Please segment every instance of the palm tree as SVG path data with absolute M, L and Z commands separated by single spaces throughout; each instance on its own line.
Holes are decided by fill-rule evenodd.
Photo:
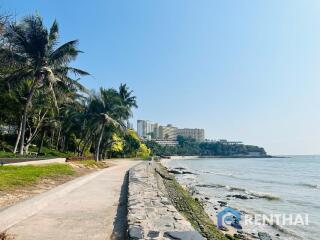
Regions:
M 44 26 L 42 18 L 36 14 L 23 19 L 20 23 L 14 23 L 8 26 L 4 35 L 6 43 L 1 47 L 0 52 L 2 58 L 15 62 L 15 67 L 13 71 L 8 74 L 5 78 L 10 84 L 18 84 L 22 81 L 30 81 L 30 88 L 27 94 L 21 119 L 22 122 L 20 130 L 21 134 L 20 145 L 20 154 L 24 153 L 25 136 L 26 128 L 26 122 L 34 93 L 39 90 L 46 88 L 50 91 L 57 111 L 59 110 L 54 89 L 57 84 L 63 85 L 68 88 L 69 87 L 83 88 L 76 80 L 69 77 L 70 73 L 81 76 L 89 74 L 85 71 L 75 68 L 69 66 L 70 62 L 76 58 L 80 52 L 77 48 L 78 40 L 70 41 L 58 47 L 59 29 L 55 20 L 49 30 Z
M 97 134 L 95 149 L 95 159 L 97 162 L 100 158 L 100 149 L 105 129 L 108 124 L 121 128 L 125 125 L 121 120 L 121 117 L 125 108 L 121 105 L 121 100 L 117 91 L 113 89 L 108 89 L 100 88 L 99 94 L 93 96 L 90 103 L 88 112 L 90 119 L 91 125 L 95 130 Z
M 132 108 L 136 108 L 138 107 L 137 105 L 136 96 L 133 96 L 133 91 L 129 89 L 129 87 L 125 84 L 121 84 L 119 88 L 119 95 L 122 102 L 122 105 L 125 106 L 126 110 L 127 111 L 123 114 L 124 116 L 124 120 L 128 120 L 132 115 Z

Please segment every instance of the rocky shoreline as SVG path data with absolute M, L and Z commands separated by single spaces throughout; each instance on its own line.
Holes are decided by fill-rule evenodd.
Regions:
M 162 161 L 163 165 L 165 165 L 168 172 L 180 177 L 179 178 L 179 183 L 189 194 L 193 198 L 200 202 L 203 207 L 204 211 L 208 214 L 214 223 L 216 225 L 216 217 L 219 212 L 228 207 L 229 207 L 229 203 L 226 201 L 222 201 L 218 199 L 212 199 L 204 194 L 199 192 L 195 187 L 191 187 L 183 182 L 180 182 L 181 176 L 186 176 L 195 175 L 193 176 L 199 175 L 183 167 L 167 168 L 168 161 Z M 247 240 L 255 239 L 266 240 L 277 239 L 281 239 L 280 236 L 281 230 L 273 234 L 273 238 L 268 232 L 262 230 L 255 233 L 247 229 L 236 230 L 233 228 L 229 228 L 223 227 L 219 229 L 224 232 L 229 239 L 249 239 Z M 229 194 L 227 199 L 234 198 L 245 200 L 250 199 L 266 198 L 269 200 L 277 200 L 273 197 L 269 196 L 259 196 L 243 194 Z M 224 187 L 219 185 L 204 185 L 198 184 L 197 187 L 203 188 L 220 187 Z M 243 214 L 250 214 L 240 209 L 237 209 Z M 230 238 L 231 235 L 234 238 Z M 271 228 L 275 226 L 270 226 Z
M 136 166 L 129 171 L 128 217 L 128 239 L 188 239 L 192 240 L 205 239 L 211 239 L 224 240 L 229 239 L 233 240 L 240 239 L 245 239 L 249 240 L 254 239 L 266 240 L 279 239 L 278 237 L 273 238 L 266 232 L 261 232 L 255 234 L 239 230 L 224 228 L 217 229 L 215 219 L 215 215 L 210 211 L 208 206 L 211 205 L 210 199 L 199 194 L 195 191 L 179 184 L 175 177 L 175 174 L 194 174 L 184 168 L 168 169 L 160 163 L 152 161 L 144 162 Z M 229 204 L 227 202 L 217 201 L 217 207 L 215 204 L 215 210 L 220 211 Z

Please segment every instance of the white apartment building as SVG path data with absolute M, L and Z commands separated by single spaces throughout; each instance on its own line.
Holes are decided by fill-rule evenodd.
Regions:
M 157 123 L 152 122 L 147 120 L 138 120 L 137 123 L 137 132 L 140 137 L 145 139 L 164 140 L 169 140 L 176 141 L 178 135 L 180 135 L 186 138 L 192 138 L 196 140 L 197 141 L 201 142 L 205 140 L 205 133 L 204 129 L 200 129 L 196 128 L 195 129 L 187 128 L 180 129 L 170 124 L 169 124 L 165 126 L 161 126 Z
M 177 138 L 178 128 L 173 126 L 170 124 L 166 125 L 168 126 L 160 126 L 159 129 L 159 139 L 174 140 L 178 139 Z
M 192 138 L 199 142 L 201 142 L 205 140 L 205 134 L 204 129 L 196 129 L 184 128 L 182 129 L 178 129 L 177 135 L 184 136 L 182 137 L 188 138 Z
M 137 120 L 137 132 L 140 137 L 145 138 L 151 139 L 157 137 L 155 136 L 158 131 L 158 124 L 147 120 Z

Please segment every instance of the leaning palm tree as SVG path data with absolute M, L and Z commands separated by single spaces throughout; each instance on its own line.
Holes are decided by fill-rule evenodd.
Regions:
M 121 100 L 117 91 L 113 89 L 106 89 L 100 88 L 99 94 L 93 96 L 90 102 L 89 106 L 88 115 L 90 119 L 91 126 L 93 127 L 96 132 L 97 137 L 95 147 L 95 159 L 97 162 L 100 158 L 100 150 L 105 131 L 107 125 L 111 125 L 118 128 L 123 129 L 124 125 L 122 118 L 123 114 L 126 110 L 124 106 L 122 105 Z
M 70 41 L 58 47 L 59 29 L 55 20 L 49 30 L 44 26 L 42 18 L 37 15 L 32 15 L 24 18 L 21 22 L 12 24 L 7 27 L 4 37 L 6 43 L 0 50 L 0 54 L 2 58 L 14 63 L 14 70 L 3 77 L 11 84 L 18 84 L 22 81 L 30 81 L 30 88 L 27 94 L 21 119 L 20 154 L 23 154 L 24 150 L 26 126 L 26 122 L 34 93 L 39 90 L 46 88 L 50 91 L 55 104 L 55 107 L 58 111 L 58 106 L 54 89 L 56 84 L 62 84 L 68 87 L 82 87 L 78 82 L 70 77 L 70 73 L 77 75 L 89 75 L 85 71 L 75 68 L 69 66 L 70 62 L 76 58 L 80 52 L 77 48 L 78 40 Z

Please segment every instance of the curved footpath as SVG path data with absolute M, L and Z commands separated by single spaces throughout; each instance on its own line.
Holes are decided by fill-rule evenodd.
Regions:
M 200 240 L 204 239 L 176 209 L 167 197 L 168 195 L 162 177 L 155 172 L 155 163 L 147 161 L 117 160 L 114 166 L 78 178 L 0 211 L 0 232 L 5 231 L 16 240 L 55 240 L 59 239 L 76 240 L 139 239 L 165 239 Z
M 121 160 L 116 162 L 115 166 L 78 178 L 3 210 L 0 213 L 0 232 L 5 230 L 16 239 L 31 240 L 55 240 L 59 239 L 78 240 L 86 240 L 125 239 L 124 235 L 126 231 L 126 207 L 125 203 L 126 193 L 126 173 L 130 168 L 138 163 L 137 161 L 127 161 Z

